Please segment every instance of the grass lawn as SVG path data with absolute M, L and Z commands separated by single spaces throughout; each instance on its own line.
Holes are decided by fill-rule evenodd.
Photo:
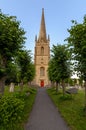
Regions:
M 56 89 L 50 88 L 52 89 L 48 89 L 47 91 L 49 95 L 55 104 L 58 108 L 60 113 L 61 113 L 62 116 L 68 124 L 72 130 L 86 130 L 86 115 L 84 111 L 83 112 L 84 104 L 84 91 L 82 91 L 82 90 L 77 93 L 79 94 L 74 95 L 71 97 L 70 95 L 66 94 L 64 98 L 61 91 L 57 94 L 55 90 Z

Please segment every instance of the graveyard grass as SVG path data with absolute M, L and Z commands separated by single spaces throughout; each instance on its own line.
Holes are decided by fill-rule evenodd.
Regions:
M 85 103 L 84 96 L 84 90 L 80 90 L 79 89 L 78 94 L 72 95 L 72 96 L 67 94 L 63 97 L 62 91 L 60 90 L 57 94 L 55 88 L 49 88 L 51 89 L 47 89 L 48 94 L 51 98 L 54 103 L 55 103 L 56 107 L 58 107 L 58 109 L 61 114 L 61 115 L 67 123 L 71 129 L 72 130 L 86 130 L 86 113 L 84 111 L 84 101 Z

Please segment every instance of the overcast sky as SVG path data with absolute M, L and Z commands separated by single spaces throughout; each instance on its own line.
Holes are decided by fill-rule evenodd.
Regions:
M 38 37 L 40 27 L 41 17 L 42 12 L 42 8 L 44 8 L 45 17 L 46 27 L 47 36 L 49 33 L 50 37 L 50 46 L 52 47 L 53 44 L 55 44 L 59 43 L 64 44 L 64 39 L 66 39 L 69 35 L 67 31 L 67 29 L 71 27 L 72 25 L 71 20 L 77 20 L 80 24 L 83 20 L 83 18 L 86 13 L 86 0 L 0 0 L 0 9 L 1 9 L 3 13 L 15 16 L 17 16 L 17 20 L 21 21 L 21 27 L 23 27 L 26 32 L 26 35 L 27 39 L 25 44 L 26 48 L 32 50 L 32 53 L 34 53 L 35 39 L 35 35 L 37 35 Z

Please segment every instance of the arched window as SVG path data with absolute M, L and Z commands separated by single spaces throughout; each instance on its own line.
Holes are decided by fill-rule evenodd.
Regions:
M 45 75 L 45 71 L 44 67 L 41 67 L 40 70 L 40 76 L 44 76 Z
M 44 47 L 41 47 L 41 55 L 44 55 Z

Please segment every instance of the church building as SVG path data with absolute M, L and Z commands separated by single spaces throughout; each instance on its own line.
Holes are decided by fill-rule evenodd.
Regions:
M 40 29 L 38 39 L 36 35 L 35 40 L 35 47 L 34 58 L 34 62 L 36 71 L 35 80 L 34 78 L 35 85 L 42 87 L 49 86 L 50 81 L 49 83 L 47 68 L 48 70 L 48 65 L 50 57 L 50 47 L 49 45 L 50 41 L 49 34 L 47 37 L 46 32 L 45 20 L 44 13 L 44 9 L 42 9 L 42 13 L 41 20 Z

